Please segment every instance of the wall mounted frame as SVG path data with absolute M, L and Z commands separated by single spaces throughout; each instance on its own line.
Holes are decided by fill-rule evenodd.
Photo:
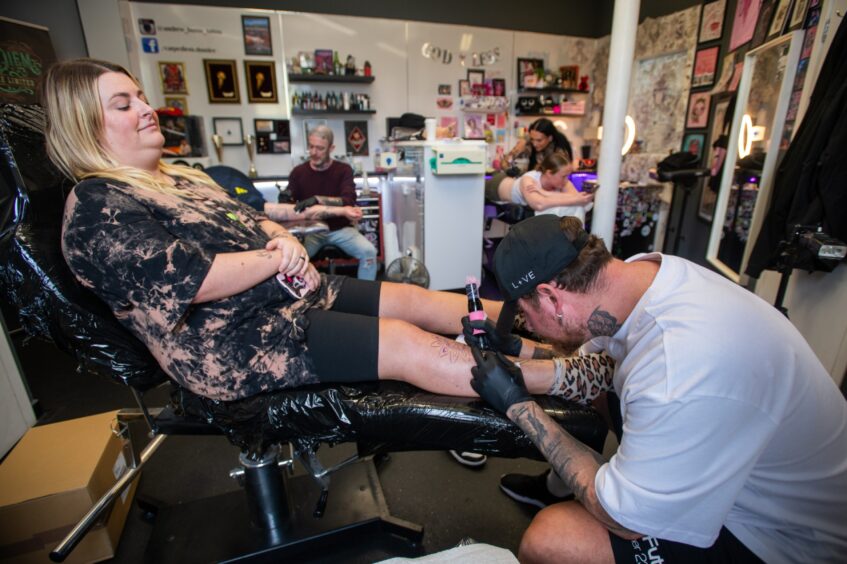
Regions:
M 778 161 L 781 156 L 780 146 L 782 141 L 785 118 L 804 37 L 801 30 L 780 37 L 748 52 L 745 56 L 743 71 L 739 85 L 722 179 L 715 207 L 715 213 L 705 259 L 720 272 L 737 283 L 746 285 L 747 277 L 743 274 L 769 204 L 770 194 Z M 749 122 L 761 115 L 764 110 L 769 117 L 763 126 L 765 139 L 760 141 L 765 153 L 757 189 L 749 188 L 745 191 L 745 182 L 736 187 L 736 170 L 739 160 L 739 142 L 742 131 L 742 122 Z M 774 75 L 766 76 L 756 73 L 757 60 L 761 63 L 775 56 L 785 59 L 776 64 L 783 69 L 781 80 L 774 84 Z M 775 88 L 768 108 L 761 107 L 767 102 L 762 100 L 761 91 L 765 89 L 761 81 L 769 81 Z M 728 259 L 727 246 L 738 229 L 742 230 L 737 251 Z M 747 198 L 745 225 L 737 227 L 742 198 Z M 752 131 L 746 131 L 742 140 L 747 144 Z M 731 195 L 735 195 L 735 206 L 729 206 Z M 749 106 L 752 102 L 758 105 L 753 112 Z

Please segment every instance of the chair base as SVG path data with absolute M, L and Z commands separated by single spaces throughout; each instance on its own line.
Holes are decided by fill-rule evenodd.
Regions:
M 359 539 L 373 537 L 373 533 L 384 533 L 386 542 L 397 536 L 405 541 L 399 550 L 403 552 L 419 551 L 423 536 L 422 526 L 393 517 L 389 512 L 373 461 L 363 460 L 332 473 L 332 482 L 325 514 L 319 519 L 312 516 L 321 491 L 310 476 L 285 477 L 290 514 L 287 526 L 273 530 L 263 530 L 251 524 L 247 498 L 243 491 L 236 491 L 158 510 L 144 561 L 161 563 L 249 561 L 277 561 L 300 553 L 302 558 L 309 557 L 307 551 L 312 550 L 315 557 L 326 557 L 328 548 L 336 544 L 340 547 L 354 535 Z

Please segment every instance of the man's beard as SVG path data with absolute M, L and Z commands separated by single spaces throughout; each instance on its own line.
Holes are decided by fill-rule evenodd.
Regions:
M 331 158 L 327 156 L 323 158 L 317 162 L 314 160 L 311 161 L 312 167 L 318 170 L 322 170 L 327 168 L 331 162 Z
M 591 338 L 587 336 L 585 331 L 567 323 L 565 319 L 558 318 L 558 324 L 562 331 L 554 340 L 554 348 L 566 351 L 575 351 Z

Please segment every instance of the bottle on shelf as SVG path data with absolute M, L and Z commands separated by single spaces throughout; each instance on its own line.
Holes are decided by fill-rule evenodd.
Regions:
M 334 51 L 333 58 L 333 74 L 338 76 L 343 74 L 342 70 L 342 66 L 339 58 L 338 51 Z

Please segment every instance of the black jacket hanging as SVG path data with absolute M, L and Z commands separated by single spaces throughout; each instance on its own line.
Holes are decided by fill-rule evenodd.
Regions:
M 779 242 L 790 237 L 795 225 L 821 225 L 825 233 L 847 242 L 847 26 L 841 24 L 823 64 L 805 115 L 776 173 L 770 205 L 750 258 L 746 273 L 757 279 L 763 270 L 775 268 Z

